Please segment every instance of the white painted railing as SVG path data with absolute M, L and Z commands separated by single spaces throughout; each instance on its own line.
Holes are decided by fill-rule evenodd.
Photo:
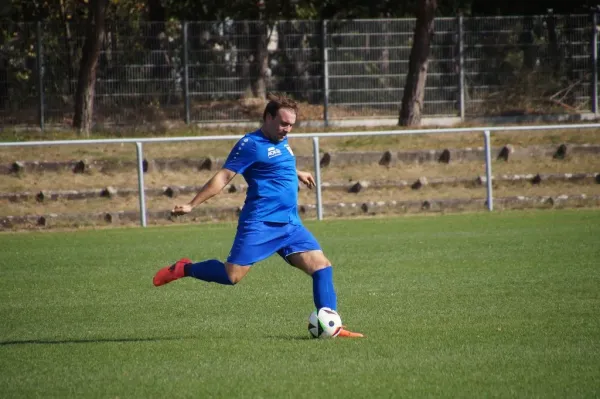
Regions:
M 495 132 L 524 131 L 535 131 L 573 129 L 600 129 L 600 123 L 589 124 L 546 125 L 526 126 L 503 126 L 456 128 L 442 128 L 403 130 L 370 131 L 356 132 L 326 133 L 322 132 L 314 133 L 290 134 L 289 138 L 311 138 L 313 142 L 314 169 L 316 184 L 316 194 L 317 216 L 319 220 L 323 219 L 319 149 L 319 138 L 404 135 L 417 134 L 466 133 L 474 133 L 479 132 L 483 134 L 485 153 L 487 200 L 487 209 L 493 211 L 492 171 L 490 133 Z M 20 142 L 0 142 L 0 147 L 21 147 L 36 146 L 116 144 L 131 143 L 136 145 L 140 216 L 140 223 L 144 228 L 147 224 L 144 188 L 143 163 L 143 143 L 155 143 L 195 141 L 230 140 L 239 140 L 243 135 L 225 135 L 221 136 L 209 136 L 187 137 L 111 139 L 38 141 Z

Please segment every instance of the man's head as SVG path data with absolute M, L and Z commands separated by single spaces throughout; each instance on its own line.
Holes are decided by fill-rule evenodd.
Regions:
M 268 97 L 269 101 L 263 113 L 263 125 L 261 129 L 266 137 L 272 141 L 277 142 L 282 141 L 291 130 L 296 120 L 298 107 L 295 101 L 282 95 L 270 94 Z

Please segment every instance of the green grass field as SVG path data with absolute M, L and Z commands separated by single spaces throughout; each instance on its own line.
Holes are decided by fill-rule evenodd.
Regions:
M 305 322 L 312 309 L 311 279 L 274 257 L 258 264 L 240 284 L 230 288 L 187 278 L 157 289 L 150 281 L 156 269 L 184 255 L 196 260 L 226 257 L 234 234 L 234 224 L 222 224 L 44 233 L 0 234 L 0 396 L 6 398 L 39 397 L 115 398 L 214 397 L 228 398 L 517 397 L 600 397 L 600 212 L 596 210 L 565 211 L 505 212 L 383 219 L 306 222 L 334 263 L 340 313 L 346 325 L 367 335 L 363 340 L 309 340 Z

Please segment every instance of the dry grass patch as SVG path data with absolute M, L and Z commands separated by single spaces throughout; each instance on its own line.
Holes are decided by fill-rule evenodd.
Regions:
M 325 138 L 320 140 L 321 152 L 330 151 L 410 150 L 479 147 L 483 146 L 483 134 L 478 132 L 474 133 L 446 134 L 419 134 L 388 136 Z M 59 161 L 87 159 L 107 159 L 134 160 L 136 156 L 135 144 L 79 145 L 72 145 L 37 147 L 0 147 L 0 160 L 4 163 L 11 163 L 17 160 L 28 161 Z M 498 146 L 509 144 L 516 146 L 543 145 L 558 145 L 563 143 L 582 144 L 600 144 L 600 129 L 569 129 L 561 130 L 506 132 L 493 132 L 491 145 Z M 233 146 L 234 140 L 212 141 L 196 142 L 154 143 L 144 144 L 144 157 L 149 158 L 199 158 L 207 156 L 225 157 Z M 237 128 L 230 129 L 204 130 L 192 129 L 170 132 L 168 137 L 181 137 L 219 135 L 244 135 L 249 129 Z M 312 155 L 312 140 L 291 138 L 290 142 L 297 155 Z M 333 128 L 318 130 L 320 132 L 340 132 L 390 130 L 401 130 L 396 127 L 389 127 L 374 129 L 359 128 Z M 312 133 L 316 129 L 295 129 L 294 133 Z M 155 136 L 149 134 L 135 134 L 136 137 L 167 137 L 167 135 Z M 56 138 L 63 139 L 74 139 L 78 137 L 61 134 Z M 114 135 L 107 134 L 93 138 L 115 138 Z M 51 140 L 56 139 L 51 132 L 44 139 Z M 15 138 L 3 137 L 3 141 L 14 141 Z M 23 141 L 23 136 L 17 141 Z
M 414 164 L 400 163 L 385 167 L 374 164 L 367 165 L 333 166 L 322 169 L 322 182 L 354 182 L 360 180 L 394 181 L 403 180 L 411 182 L 421 177 L 434 178 L 447 177 L 474 178 L 485 174 L 484 160 L 475 162 L 460 161 L 447 164 L 433 163 Z M 137 187 L 137 170 L 132 169 L 102 173 L 94 169 L 81 175 L 65 172 L 26 173 L 0 176 L 0 193 L 26 191 L 100 189 L 110 186 L 120 189 L 133 189 Z M 481 132 L 458 134 L 437 134 L 397 136 L 326 138 L 320 141 L 321 153 L 340 151 L 392 151 L 476 147 L 482 147 L 483 141 Z M 135 146 L 131 143 L 93 146 L 63 146 L 0 148 L 0 162 L 6 165 L 18 160 L 32 161 L 107 160 L 136 160 Z M 467 188 L 460 186 L 443 185 L 436 187 L 426 186 L 419 190 L 407 188 L 389 189 L 367 189 L 357 194 L 348 193 L 341 190 L 323 190 L 323 200 L 327 203 L 360 203 L 374 201 L 421 201 L 435 199 L 466 198 L 485 198 L 485 187 Z M 16 203 L 0 200 L 0 215 L 65 214 L 96 212 L 135 211 L 139 209 L 139 201 L 136 195 L 126 197 L 38 202 L 34 200 Z M 503 175 L 547 173 L 600 173 L 600 157 L 583 154 L 561 160 L 544 157 L 493 162 L 493 172 L 495 176 Z M 495 147 L 510 144 L 519 147 L 538 145 L 581 144 L 585 143 L 600 144 L 600 131 L 587 129 L 578 130 L 493 133 L 492 142 Z M 228 141 L 157 143 L 143 145 L 145 159 L 174 158 L 202 158 L 208 155 L 224 159 L 234 142 Z M 537 185 L 524 181 L 517 184 L 495 184 L 495 197 L 522 196 L 553 196 L 568 194 L 600 195 L 600 184 L 580 184 L 569 182 L 556 182 Z M 145 187 L 154 189 L 169 186 L 201 186 L 213 175 L 215 171 L 198 171 L 191 169 L 178 171 L 150 171 L 144 175 Z M 172 208 L 174 204 L 189 201 L 193 195 L 186 195 L 175 198 L 148 196 L 145 201 L 149 211 L 164 211 Z M 220 207 L 237 207 L 243 205 L 244 195 L 224 193 L 208 202 L 203 208 Z M 312 156 L 313 148 L 311 139 L 291 139 L 296 156 Z M 244 134 L 244 129 L 219 130 L 210 131 L 188 130 L 186 135 L 225 134 Z M 299 201 L 303 205 L 315 203 L 315 191 L 301 190 Z M 361 128 L 349 129 L 345 128 L 328 131 L 357 131 Z M 243 183 L 243 177 L 237 176 L 233 183 Z
M 476 177 L 485 174 L 485 164 L 481 162 L 452 162 L 448 164 L 433 163 L 413 164 L 398 163 L 390 167 L 375 165 L 352 165 L 336 167 L 321 168 L 323 182 L 332 182 L 366 180 L 410 180 L 422 177 Z M 120 188 L 136 188 L 138 183 L 137 170 L 103 173 L 93 170 L 83 174 L 67 172 L 24 173 L 20 175 L 0 175 L 0 192 L 12 192 L 50 190 L 88 189 L 99 189 L 109 186 Z M 583 173 L 600 172 L 600 157 L 591 155 L 582 155 L 575 157 L 568 157 L 563 160 L 557 160 L 547 157 L 507 161 L 493 161 L 493 175 L 539 173 Z M 160 188 L 166 186 L 202 186 L 215 172 L 190 170 L 177 171 L 152 171 L 143 175 L 146 188 Z M 242 176 L 237 176 L 233 183 L 244 183 Z
M 360 203 L 374 201 L 420 201 L 436 199 L 481 198 L 486 198 L 486 190 L 484 186 L 468 189 L 461 186 L 440 186 L 436 188 L 425 186 L 417 191 L 407 188 L 366 189 L 358 193 L 348 193 L 343 191 L 329 190 L 323 191 L 323 202 L 328 203 Z M 65 214 L 99 212 L 134 211 L 139 210 L 139 200 L 135 195 L 130 197 L 102 198 L 72 201 L 63 200 L 39 202 L 32 200 L 16 203 L 3 200 L 0 209 L 0 216 L 8 216 L 39 215 L 52 213 Z M 600 184 L 580 185 L 568 182 L 560 185 L 532 185 L 527 182 L 508 186 L 499 185 L 494 188 L 494 197 L 523 196 L 556 196 L 564 194 L 584 194 L 588 196 L 600 195 Z M 172 209 L 175 204 L 188 202 L 193 195 L 183 195 L 177 198 L 159 197 L 146 197 L 146 206 L 149 211 L 164 211 Z M 200 209 L 215 207 L 242 207 L 245 198 L 243 194 L 235 194 L 223 193 L 202 205 Z M 308 190 L 301 190 L 299 194 L 299 205 L 316 204 L 316 196 L 314 191 Z

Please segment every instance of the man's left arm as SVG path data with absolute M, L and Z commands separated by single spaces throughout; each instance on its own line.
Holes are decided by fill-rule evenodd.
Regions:
M 305 172 L 297 170 L 297 173 L 299 181 L 306 185 L 309 189 L 312 189 L 316 184 L 314 178 L 310 172 Z

